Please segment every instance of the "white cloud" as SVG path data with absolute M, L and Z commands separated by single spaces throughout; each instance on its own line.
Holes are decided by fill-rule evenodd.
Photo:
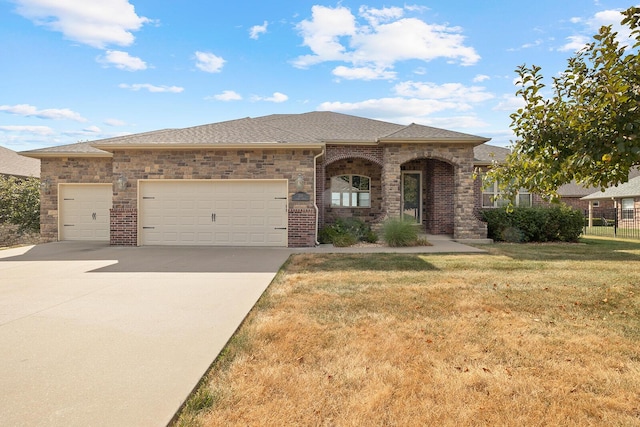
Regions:
M 365 79 L 372 75 L 393 67 L 395 62 L 409 60 L 421 60 L 426 62 L 439 58 L 444 58 L 457 61 L 462 65 L 473 65 L 481 58 L 472 47 L 465 46 L 461 28 L 444 25 L 429 24 L 417 18 L 404 18 L 403 14 L 408 8 L 402 9 L 397 7 L 378 9 L 363 7 L 359 10 L 360 18 L 367 23 L 360 23 L 349 8 L 341 6 L 334 8 L 316 5 L 312 7 L 312 19 L 301 21 L 296 27 L 303 39 L 303 44 L 311 50 L 312 54 L 299 56 L 292 64 L 299 68 L 305 68 L 325 61 L 339 61 L 353 64 L 353 70 L 358 70 Z M 374 72 L 362 73 L 363 68 L 368 68 Z M 347 67 L 340 69 L 343 73 Z
M 386 71 L 383 69 L 377 69 L 366 67 L 355 67 L 351 68 L 343 66 L 337 66 L 332 72 L 335 76 L 349 80 L 376 80 L 383 79 L 392 80 L 396 78 L 396 73 L 392 71 Z
M 521 108 L 523 108 L 525 105 L 523 98 L 514 94 L 506 94 L 502 96 L 500 102 L 491 110 L 498 111 L 503 111 L 514 112 Z
M 27 104 L 12 105 L 14 106 L 4 105 L 0 105 L 0 111 L 26 117 L 35 117 L 43 119 L 64 120 L 71 120 L 81 122 L 86 122 L 87 120 L 78 113 L 68 109 L 47 109 L 39 110 L 34 106 Z
M 250 28 L 249 32 L 250 34 L 250 38 L 253 39 L 258 39 L 261 34 L 263 34 L 267 32 L 268 22 L 264 21 L 263 25 L 256 25 Z
M 359 15 L 368 21 L 374 27 L 378 25 L 382 22 L 388 22 L 400 18 L 404 15 L 404 10 L 399 7 L 384 8 L 380 9 L 370 8 L 366 6 L 361 6 L 359 9 Z
M 281 103 L 286 101 L 289 99 L 288 96 L 282 93 L 278 92 L 274 92 L 272 96 L 270 97 L 263 97 L 255 96 L 251 98 L 255 101 L 264 101 L 268 102 Z
M 111 118 L 109 118 L 103 121 L 105 125 L 115 127 L 120 126 L 125 126 L 127 123 L 125 121 L 117 119 Z
M 106 65 L 111 65 L 116 67 L 116 68 L 128 71 L 138 71 L 147 69 L 147 65 L 141 58 L 130 56 L 127 52 L 112 50 L 107 50 L 104 56 L 98 57 L 98 61 Z
M 578 35 L 573 36 L 566 37 L 567 43 L 557 49 L 560 51 L 571 51 L 576 52 L 580 50 L 586 46 L 586 44 L 590 42 L 590 38 L 586 36 Z
M 475 76 L 472 81 L 478 83 L 485 81 L 490 80 L 490 76 L 486 75 L 479 74 Z
M 14 0 L 17 5 L 16 12 L 35 23 L 61 33 L 68 39 L 98 48 L 103 48 L 112 44 L 124 46 L 130 46 L 134 40 L 133 31 L 137 31 L 145 24 L 152 20 L 137 15 L 134 6 L 126 0 L 103 0 L 99 2 L 82 0 Z
M 33 134 L 43 136 L 51 135 L 54 134 L 54 130 L 52 128 L 45 126 L 27 126 L 9 125 L 7 126 L 0 126 L 0 130 L 7 132 L 11 132 Z
M 195 51 L 196 67 L 202 71 L 212 73 L 216 73 L 221 72 L 223 66 L 226 61 L 221 57 L 219 57 L 212 53 L 207 52 Z
M 389 97 L 387 98 L 371 99 L 358 102 L 325 102 L 320 104 L 319 110 L 324 111 L 344 112 L 369 117 L 398 117 L 403 116 L 420 117 L 424 118 L 431 114 L 442 111 L 457 108 L 457 103 L 431 99 L 421 99 L 413 98 L 409 99 L 401 97 Z
M 408 81 L 397 84 L 393 90 L 399 95 L 406 97 L 411 97 L 425 99 L 440 99 L 455 103 L 459 105 L 458 109 L 468 108 L 469 104 L 482 102 L 494 98 L 494 95 L 486 91 L 485 87 L 475 86 L 465 86 L 460 83 L 447 83 L 440 85 L 427 82 L 418 82 Z
M 173 93 L 179 93 L 183 92 L 184 88 L 176 86 L 158 86 L 150 84 L 119 84 L 118 88 L 119 87 L 123 89 L 128 89 L 134 91 L 138 91 L 142 89 L 145 89 L 153 93 L 166 93 L 164 92 Z
M 243 99 L 241 95 L 234 91 L 230 90 L 226 90 L 222 92 L 222 93 L 214 95 L 211 97 L 204 98 L 207 99 L 213 99 L 221 101 L 232 101 L 241 100 Z

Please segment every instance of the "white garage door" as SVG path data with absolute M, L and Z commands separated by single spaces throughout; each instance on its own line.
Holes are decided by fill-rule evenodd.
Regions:
M 198 245 L 221 246 L 287 246 L 287 200 L 288 184 L 286 180 L 197 180 L 193 181 L 173 180 L 143 181 L 139 182 L 140 245 Z
M 80 240 L 109 241 L 110 235 L 110 209 L 112 205 L 112 184 L 60 184 L 59 189 L 59 210 L 60 214 L 59 225 L 59 240 Z

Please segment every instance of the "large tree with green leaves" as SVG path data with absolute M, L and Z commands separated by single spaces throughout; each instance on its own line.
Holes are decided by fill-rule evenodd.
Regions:
M 520 77 L 518 95 L 523 98 L 525 106 L 512 115 L 512 128 L 516 136 L 511 153 L 504 163 L 495 166 L 485 178 L 489 181 L 497 180 L 505 196 L 512 198 L 519 189 L 523 188 L 551 199 L 555 198 L 558 187 L 574 180 L 581 185 L 605 188 L 626 181 L 631 167 L 640 164 L 640 52 L 640 8 L 632 7 L 622 13 L 622 24 L 631 30 L 631 45 L 619 43 L 617 35 L 610 26 L 604 26 L 588 45 L 569 59 L 567 68 L 559 77 L 555 77 L 548 98 L 544 94 L 546 90 L 540 67 L 523 65 L 516 70 Z

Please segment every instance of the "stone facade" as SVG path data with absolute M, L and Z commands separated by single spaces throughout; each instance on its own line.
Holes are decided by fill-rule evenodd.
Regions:
M 479 204 L 477 181 L 473 182 L 473 144 L 405 144 L 351 145 L 327 145 L 324 156 L 319 157 L 320 149 L 213 149 L 113 150 L 112 157 L 60 158 L 46 158 L 42 160 L 42 179 L 51 179 L 51 190 L 42 196 L 41 210 L 42 236 L 45 241 L 58 240 L 58 202 L 57 185 L 61 183 L 111 183 L 114 189 L 110 228 L 110 241 L 112 245 L 136 245 L 138 221 L 138 181 L 149 179 L 183 179 L 187 180 L 230 179 L 286 179 L 289 184 L 288 211 L 288 241 L 290 247 L 315 246 L 316 226 L 329 224 L 339 217 L 358 217 L 375 226 L 388 217 L 399 217 L 401 213 L 401 187 L 402 171 L 419 170 L 422 174 L 422 208 L 425 231 L 434 234 L 451 234 L 455 238 L 486 238 L 486 225 L 476 219 L 473 213 Z M 367 208 L 336 208 L 331 206 L 331 176 L 353 174 L 368 176 L 371 180 L 371 206 Z M 310 200 L 294 200 L 293 195 L 301 191 L 310 195 Z M 126 188 L 118 190 L 117 181 L 122 175 L 127 179 Z M 302 175 L 302 191 L 295 181 Z
M 41 236 L 44 242 L 58 241 L 58 184 L 71 183 L 112 183 L 112 158 L 79 158 L 63 157 L 61 158 L 45 158 L 41 160 L 41 180 L 49 179 L 51 184 L 48 192 L 41 192 Z

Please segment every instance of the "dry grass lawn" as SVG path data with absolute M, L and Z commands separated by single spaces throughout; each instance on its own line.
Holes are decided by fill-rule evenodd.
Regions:
M 581 244 L 491 245 L 486 255 L 296 255 L 291 258 L 214 365 L 199 391 L 191 398 L 176 425 L 189 426 L 640 426 L 640 244 L 590 239 Z

